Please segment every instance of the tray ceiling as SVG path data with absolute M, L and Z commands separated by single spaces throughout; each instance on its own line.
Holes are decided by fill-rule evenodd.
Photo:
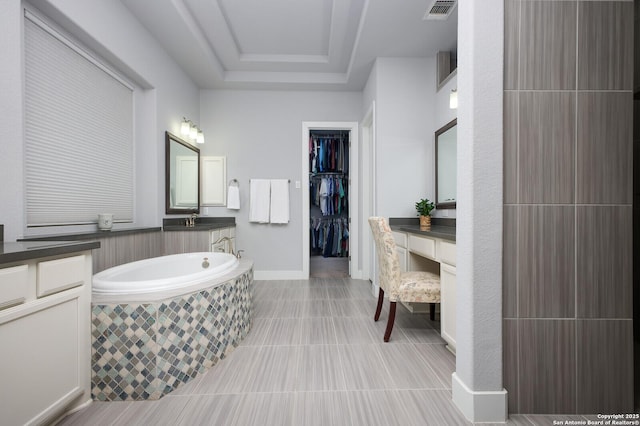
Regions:
M 457 34 L 457 9 L 447 21 L 425 21 L 423 18 L 431 0 L 139 0 L 120 0 L 152 34 L 200 88 L 241 88 L 339 90 L 362 90 L 376 57 L 434 57 L 437 51 L 455 49 Z

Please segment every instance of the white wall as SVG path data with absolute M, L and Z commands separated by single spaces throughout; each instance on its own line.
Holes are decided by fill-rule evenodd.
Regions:
M 198 89 L 177 65 L 120 2 L 107 0 L 84 2 L 68 0 L 37 0 L 33 3 L 45 16 L 100 55 L 117 70 L 139 86 L 141 90 L 136 96 L 136 226 L 158 226 L 164 210 L 164 130 L 176 132 L 183 115 L 198 121 L 199 105 Z M 0 15 L 0 45 L 4 54 L 0 70 L 2 93 L 0 100 L 1 121 L 0 127 L 5 135 L 0 163 L 3 184 L 0 188 L 0 223 L 5 223 L 5 241 L 12 241 L 24 235 L 23 163 L 22 86 L 23 81 L 22 62 L 22 8 L 17 1 L 1 0 Z
M 387 217 L 416 217 L 415 202 L 422 198 L 434 199 L 434 155 L 433 136 L 435 117 L 435 58 L 378 58 L 376 62 L 375 86 L 367 91 L 367 97 L 376 96 L 376 144 L 377 214 Z
M 457 205 L 459 213 L 457 221 L 457 345 L 456 370 L 452 378 L 452 399 L 468 419 L 475 422 L 505 422 L 507 411 L 507 401 L 502 378 L 502 254 L 503 172 L 503 51 L 498 47 L 503 46 L 504 1 L 500 0 L 479 3 L 472 0 L 460 0 L 459 5 L 459 53 L 458 86 L 459 96 Z
M 309 188 L 295 189 L 295 180 L 301 180 L 302 123 L 306 121 L 359 121 L 361 117 L 362 92 L 234 91 L 201 91 L 201 125 L 207 141 L 201 148 L 201 155 L 218 155 L 227 156 L 227 180 L 236 179 L 240 182 L 241 204 L 240 212 L 229 210 L 224 207 L 208 207 L 202 212 L 209 216 L 236 216 L 237 248 L 245 250 L 246 257 L 253 259 L 255 271 L 302 271 L 302 232 L 308 232 L 309 224 L 302 224 L 302 191 Z M 285 178 L 291 180 L 290 212 L 291 220 L 288 225 L 255 224 L 248 221 L 249 182 L 250 178 Z
M 0 50 L 2 57 L 0 64 L 0 129 L 2 133 L 0 144 L 0 198 L 0 223 L 4 224 L 4 235 L 5 241 L 12 241 L 21 230 L 23 225 L 23 150 L 22 141 L 23 137 L 22 124 L 23 119 L 22 72 L 21 62 L 22 58 L 22 41 L 21 34 L 22 28 L 20 3 L 13 0 L 0 0 Z

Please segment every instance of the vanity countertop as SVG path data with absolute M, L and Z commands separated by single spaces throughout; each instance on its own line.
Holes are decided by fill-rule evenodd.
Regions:
M 400 232 L 405 232 L 413 234 L 433 237 L 456 242 L 456 230 L 455 219 L 437 218 L 432 218 L 432 224 L 429 230 L 421 229 L 418 218 L 389 218 L 390 229 Z
M 33 259 L 37 258 L 77 252 L 100 248 L 100 243 L 96 241 L 20 241 L 18 242 L 8 242 L 0 243 L 0 265 L 8 263 Z
M 69 241 L 88 240 L 108 237 L 121 236 L 130 234 L 134 234 L 150 232 L 157 232 L 162 229 L 159 227 L 150 227 L 146 228 L 128 228 L 122 229 L 102 230 L 54 235 L 30 236 L 18 240 L 19 242 L 36 241 Z
M 163 231 L 202 231 L 213 230 L 222 228 L 235 227 L 235 217 L 197 217 L 193 227 L 189 227 L 185 226 L 185 218 L 167 218 L 163 219 Z

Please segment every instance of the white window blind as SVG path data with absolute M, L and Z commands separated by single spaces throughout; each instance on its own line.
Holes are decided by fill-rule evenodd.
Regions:
M 96 223 L 98 213 L 114 213 L 114 221 L 133 222 L 133 156 L 133 91 L 89 56 L 36 18 L 27 13 L 25 17 L 25 173 L 27 220 L 27 227 Z

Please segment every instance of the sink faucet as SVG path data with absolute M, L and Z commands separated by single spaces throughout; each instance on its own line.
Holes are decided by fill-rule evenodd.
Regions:
M 198 216 L 196 213 L 192 213 L 191 216 L 185 219 L 185 225 L 188 227 L 194 227 L 195 225 L 195 221 Z

